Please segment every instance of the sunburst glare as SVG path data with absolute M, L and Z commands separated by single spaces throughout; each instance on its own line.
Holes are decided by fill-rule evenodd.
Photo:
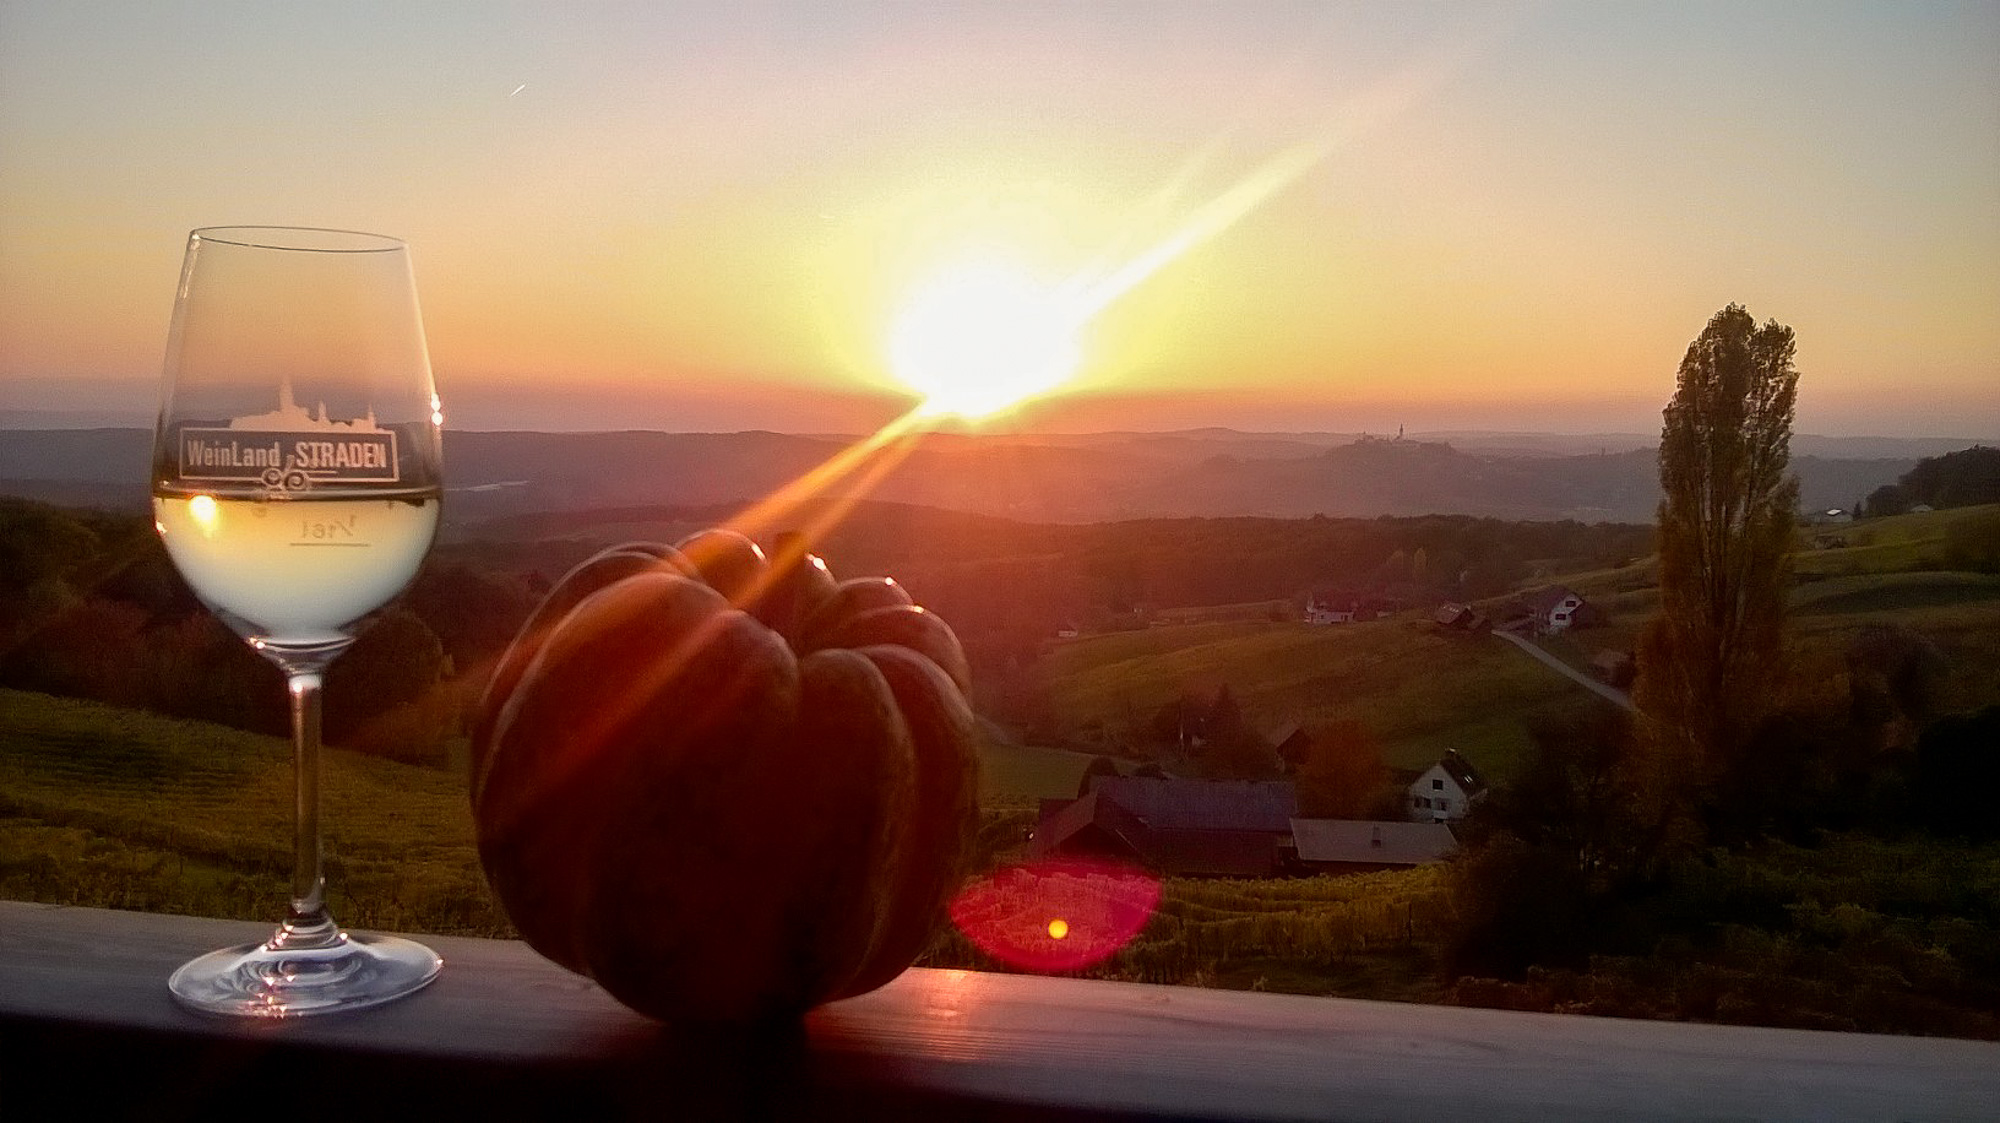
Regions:
M 1003 410 L 1060 385 L 1075 373 L 1081 358 L 1080 332 L 1084 318 L 1060 290 L 1040 282 L 1025 269 L 1001 260 L 961 262 L 923 284 L 895 320 L 890 336 L 889 359 L 895 376 L 925 397 L 918 411 L 927 417 L 953 416 L 975 419 Z

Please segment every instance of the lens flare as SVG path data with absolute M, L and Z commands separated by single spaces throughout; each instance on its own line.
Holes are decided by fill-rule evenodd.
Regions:
M 220 519 L 220 509 L 215 497 L 205 494 L 194 495 L 189 501 L 187 508 L 189 517 L 201 531 L 205 537 L 213 537 Z
M 1078 336 L 1083 320 L 1057 290 L 1039 283 L 1025 271 L 1001 262 L 965 262 L 939 276 L 919 290 L 896 321 L 891 333 L 889 358 L 896 377 L 925 396 L 920 412 L 929 416 L 984 417 L 1060 385 L 1075 372 L 1082 357 Z
M 949 912 L 954 923 L 976 947 L 1011 967 L 1040 972 L 1074 971 L 1103 961 L 1134 940 L 1158 906 L 1160 887 L 1157 879 L 1140 870 L 1116 865 L 1065 861 L 1006 868 L 970 882 L 952 901 Z

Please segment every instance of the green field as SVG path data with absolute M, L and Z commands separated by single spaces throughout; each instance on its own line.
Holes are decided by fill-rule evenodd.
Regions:
M 1206 694 L 1227 682 L 1253 726 L 1268 732 L 1344 718 L 1360 719 L 1374 733 L 1392 767 L 1420 768 L 1455 747 L 1493 778 L 1507 779 L 1531 744 L 1531 725 L 1604 702 L 1495 639 L 1440 632 L 1422 611 L 1367 623 L 1318 627 L 1247 619 L 1201 623 L 1203 613 L 1188 609 L 1168 619 L 1196 621 L 1083 638 L 1052 649 L 1044 673 L 1060 731 L 1081 744 L 1129 736 L 1184 690 Z M 2000 506 L 1918 513 L 1822 530 L 1850 545 L 1802 552 L 1791 602 L 1796 648 L 1793 686 L 1808 693 L 1845 673 L 1844 651 L 1863 628 L 1890 623 L 1913 628 L 1935 643 L 1948 662 L 1939 702 L 1947 712 L 2000 703 L 2000 575 L 1943 570 L 1953 544 L 1985 534 L 2000 536 Z M 1551 575 L 1530 584 L 1562 583 L 1582 593 L 1609 617 L 1602 624 L 1542 641 L 1545 648 L 1581 671 L 1600 650 L 1630 651 L 1658 604 L 1655 563 L 1646 558 L 1617 568 Z
M 0 897 L 67 901 L 164 912 L 258 918 L 279 916 L 290 860 L 292 777 L 289 746 L 279 739 L 86 702 L 0 689 Z M 359 926 L 490 936 L 510 931 L 479 875 L 467 797 L 460 775 L 328 748 L 324 761 L 326 845 L 331 901 L 339 918 Z M 1039 798 L 1073 796 L 1091 756 L 994 742 L 985 745 L 981 797 L 998 807 L 1032 806 Z
M 289 745 L 277 739 L 100 705 L 14 691 L 0 691 L 0 897 L 250 919 L 277 919 L 283 912 L 291 859 L 292 779 Z M 480 877 L 464 783 L 456 775 L 330 749 L 323 764 L 329 903 L 344 924 L 484 936 L 510 932 Z
M 1443 871 L 1250 882 L 1164 881 L 1158 911 L 1126 948 L 1084 974 L 1134 980 L 1737 1021 L 1994 1034 L 1992 1021 L 1934 1022 L 1940 996 L 1956 987 L 1991 988 L 1979 968 L 2000 952 L 1978 906 L 2000 868 L 1991 848 L 1972 853 L 1920 842 L 1852 839 L 1820 854 L 1785 850 L 1727 858 L 1740 867 L 1713 896 L 1735 902 L 1746 885 L 1770 898 L 1753 913 L 1797 921 L 1793 928 L 1723 925 L 1718 946 L 1678 960 L 1645 959 L 1509 984 L 1446 983 L 1438 954 L 1454 923 Z M 261 920 L 281 915 L 290 860 L 291 772 L 288 746 L 276 739 L 44 695 L 0 690 L 0 897 Z M 1109 745 L 1186 690 L 1206 693 L 1227 682 L 1252 726 L 1265 732 L 1351 717 L 1369 726 L 1392 766 L 1421 767 L 1454 747 L 1503 783 L 1525 755 L 1536 722 L 1607 703 L 1495 638 L 1439 631 L 1421 611 L 1370 623 L 1324 627 L 1273 621 L 1236 607 L 1178 614 L 1185 622 L 1054 645 L 1039 667 L 1062 741 Z M 1772 688 L 1844 707 L 1847 650 L 1864 629 L 1888 624 L 1916 630 L 1943 655 L 1938 713 L 2000 704 L 2000 575 L 1941 569 L 1941 551 L 2000 519 L 2000 507 L 1901 517 L 1842 529 L 1849 544 L 1802 555 L 1792 601 L 1789 677 Z M 479 870 L 461 774 L 329 749 L 325 785 L 330 903 L 342 922 L 358 927 L 483 936 L 512 935 Z M 1019 744 L 993 729 L 984 744 L 985 852 L 1003 858 L 1016 849 L 1038 799 L 1073 795 L 1091 753 Z M 1544 643 L 1575 666 L 1602 648 L 1628 649 L 1658 603 L 1650 562 L 1548 578 L 1581 590 L 1610 615 L 1607 623 Z M 1003 968 L 957 932 L 946 932 L 927 963 Z M 1890 980 L 1860 992 L 1836 975 L 1829 946 Z M 1910 902 L 1919 873 L 1937 882 L 1936 900 Z M 1852 994 L 1866 992 L 1892 1012 L 1857 1010 Z M 1915 999 L 1891 979 L 1924 977 Z M 1813 996 L 1793 1011 L 1778 991 Z
M 1977 557 L 1982 543 L 1990 556 L 1995 543 L 2000 543 L 2000 505 L 1986 505 L 1870 519 L 1854 523 L 1812 528 L 1801 533 L 1802 548 L 1795 558 L 1795 570 L 1802 575 L 1843 576 L 1963 568 L 1969 557 Z M 1846 544 L 1817 549 L 1820 543 L 1841 542 Z
M 0 689 L 0 898 L 269 921 L 282 917 L 290 862 L 291 770 L 288 746 L 281 740 L 90 703 Z M 1088 974 L 1109 978 L 1417 999 L 1438 997 L 1432 949 L 1448 911 L 1437 870 L 1237 884 L 1169 879 L 1156 914 L 1129 946 Z M 354 927 L 493 937 L 515 934 L 482 880 L 461 776 L 328 749 L 324 776 L 330 905 L 339 921 Z M 989 744 L 983 788 L 995 806 L 987 820 L 1012 838 L 1033 816 L 1024 805 L 1043 795 L 1071 796 L 1090 757 L 1056 750 Z M 1001 968 L 954 931 L 945 933 L 927 963 Z
M 1267 731 L 1343 719 L 1359 719 L 1378 737 L 1390 766 L 1417 768 L 1433 763 L 1446 748 L 1459 748 L 1492 776 L 1506 777 L 1529 746 L 1529 723 L 1579 707 L 1608 704 L 1493 638 L 1439 631 L 1420 613 L 1371 622 L 1319 627 L 1296 623 L 1247 623 L 1174 626 L 1090 638 L 1064 645 L 1050 654 L 1048 674 L 1057 715 L 1067 728 L 1137 728 L 1184 689 L 1206 693 L 1227 682 L 1252 724 Z
M 982 746 L 981 797 L 989 805 L 1004 805 L 1014 802 L 1030 803 L 1043 798 L 1071 798 L 1075 796 L 1085 771 L 1093 759 L 1092 755 L 1066 750 L 1009 744 L 989 738 Z

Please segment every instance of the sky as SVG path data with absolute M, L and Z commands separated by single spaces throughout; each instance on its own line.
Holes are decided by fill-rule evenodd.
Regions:
M 1063 298 L 1075 317 L 1075 362 L 1058 387 L 1003 422 L 1030 429 L 1128 429 L 1656 431 L 1681 355 L 1711 314 L 1732 301 L 1797 330 L 1801 433 L 2000 436 L 2000 3 L 948 3 L 211 3 L 0 0 L 0 415 L 87 409 L 149 419 L 186 235 L 195 226 L 264 223 L 369 230 L 409 241 L 448 427 L 866 432 L 913 403 L 895 356 L 898 324 L 966 270 L 1001 268 Z

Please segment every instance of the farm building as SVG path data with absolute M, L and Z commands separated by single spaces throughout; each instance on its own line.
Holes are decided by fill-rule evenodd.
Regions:
M 1447 750 L 1439 762 L 1421 774 L 1409 787 L 1409 817 L 1412 822 L 1440 824 L 1465 818 L 1473 803 L 1485 794 L 1488 785 L 1470 763 L 1454 750 Z
M 1452 602 L 1444 602 L 1433 611 L 1433 620 L 1440 628 L 1484 634 L 1492 628 L 1491 621 L 1467 604 Z
M 1304 873 L 1353 873 L 1412 867 L 1442 860 L 1457 844 L 1449 826 L 1435 822 L 1383 822 L 1323 819 L 1294 819 L 1291 823 L 1295 842 L 1294 867 Z
M 1097 857 L 1133 863 L 1165 876 L 1264 877 L 1281 873 L 1283 853 L 1292 843 L 1291 819 L 1298 813 L 1294 785 L 1280 781 L 1210 781 L 1155 777 L 1102 777 L 1095 778 L 1089 791 L 1074 801 L 1044 800 L 1031 848 L 1032 857 Z
M 1030 849 L 1032 859 L 1095 859 L 1142 867 L 1161 876 L 1259 878 L 1316 873 L 1351 873 L 1416 866 L 1443 859 L 1456 841 L 1443 821 L 1397 822 L 1297 818 L 1295 793 L 1291 783 L 1264 781 L 1210 781 L 1154 777 L 1098 775 L 1086 778 L 1087 791 L 1075 800 L 1044 800 Z
M 1309 594 L 1304 618 L 1306 623 L 1317 625 L 1348 623 L 1378 619 L 1391 613 L 1395 606 L 1386 599 L 1343 592 L 1320 591 Z

